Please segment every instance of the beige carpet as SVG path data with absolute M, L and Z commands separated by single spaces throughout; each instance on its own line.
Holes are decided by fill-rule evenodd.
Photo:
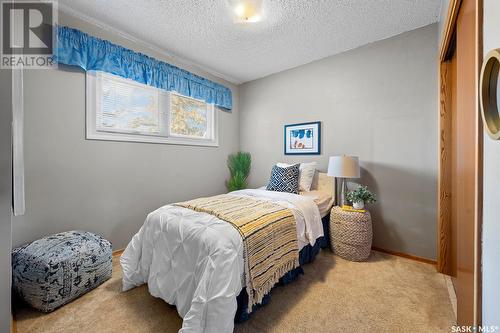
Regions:
M 454 324 L 454 316 L 444 277 L 436 272 L 434 266 L 377 252 L 373 252 L 368 262 L 358 263 L 346 261 L 325 250 L 313 262 L 304 266 L 305 272 L 295 283 L 273 289 L 271 302 L 254 313 L 249 321 L 235 326 L 235 332 L 450 332 L 450 326 Z M 50 314 L 42 314 L 22 306 L 16 306 L 17 332 L 176 332 L 183 324 L 174 307 L 149 295 L 145 285 L 125 293 L 121 292 L 121 273 L 117 257 L 114 261 L 114 276 L 100 287 Z

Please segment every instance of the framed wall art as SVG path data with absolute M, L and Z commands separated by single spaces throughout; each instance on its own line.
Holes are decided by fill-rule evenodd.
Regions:
M 319 155 L 321 150 L 321 122 L 319 121 L 315 122 L 285 125 L 284 128 L 284 155 Z

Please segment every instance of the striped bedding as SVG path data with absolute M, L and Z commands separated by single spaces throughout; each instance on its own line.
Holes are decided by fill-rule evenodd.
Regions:
M 175 205 L 210 214 L 215 216 L 222 220 L 227 222 L 237 229 L 243 239 L 246 283 L 249 300 L 248 309 L 252 309 L 253 305 L 261 303 L 263 297 L 270 292 L 272 288 L 285 273 L 299 266 L 297 234 L 294 216 L 291 210 L 269 201 L 264 201 L 252 198 L 224 194 L 217 196 L 202 198 L 175 204 Z
M 135 234 L 120 258 L 123 273 L 122 286 L 124 291 L 146 283 L 150 294 L 176 306 L 177 311 L 183 319 L 181 333 L 193 332 L 216 333 L 233 332 L 235 315 L 237 308 L 237 297 L 246 286 L 245 282 L 244 243 L 241 233 L 231 224 L 214 215 L 174 205 L 165 205 L 149 214 L 139 231 Z M 314 245 L 317 238 L 324 235 L 319 211 L 317 206 L 311 198 L 294 194 L 262 190 L 247 190 L 230 192 L 230 195 L 268 202 L 287 209 L 293 213 L 296 236 L 299 250 L 308 244 Z

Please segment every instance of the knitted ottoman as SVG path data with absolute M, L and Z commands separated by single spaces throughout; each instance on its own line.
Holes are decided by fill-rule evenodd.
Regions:
M 112 247 L 110 242 L 101 237 L 89 232 L 79 231 L 70 231 L 49 236 L 33 242 L 13 250 L 12 257 L 12 282 L 14 291 L 27 303 L 40 311 L 49 312 L 71 301 L 98 286 L 111 277 L 112 273 Z

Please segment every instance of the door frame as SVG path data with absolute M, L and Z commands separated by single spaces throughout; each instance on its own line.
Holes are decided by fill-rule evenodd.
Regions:
M 450 156 L 451 152 L 451 86 L 448 81 L 451 69 L 449 59 L 450 54 L 453 48 L 453 38 L 456 28 L 456 24 L 462 0 L 450 0 L 446 20 L 443 24 L 443 29 L 440 42 L 439 59 L 439 135 L 438 183 L 437 246 L 437 270 L 444 274 L 451 275 L 451 164 Z M 482 309 L 481 249 L 483 190 L 483 130 L 479 108 L 479 82 L 480 70 L 483 57 L 483 0 L 475 0 L 476 6 L 476 43 L 475 47 L 476 55 L 476 93 L 476 122 L 477 136 L 475 142 L 476 149 L 475 160 L 476 167 L 475 176 L 476 180 L 475 189 L 474 240 L 474 325 L 481 325 Z

